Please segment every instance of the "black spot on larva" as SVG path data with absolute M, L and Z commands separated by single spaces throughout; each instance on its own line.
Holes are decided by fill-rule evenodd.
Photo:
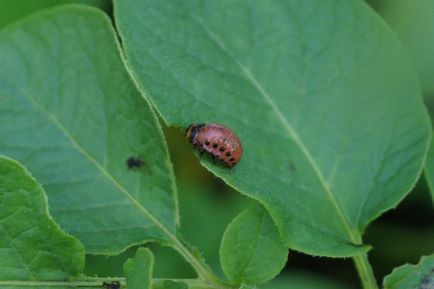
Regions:
M 207 139 L 205 142 L 206 147 L 207 146 L 211 145 L 210 144 L 210 143 Z
M 118 281 L 113 281 L 109 283 L 107 282 L 103 282 L 103 287 L 105 287 L 107 289 L 119 289 L 120 287 L 120 282 Z
M 236 158 L 231 158 L 230 160 L 232 163 L 235 159 Z
M 221 146 L 223 147 L 219 147 L 221 148 L 219 149 L 221 152 L 225 151 L 225 147 Z
M 228 157 L 230 157 L 231 156 L 231 152 L 227 152 L 225 155 Z
M 218 144 L 217 143 L 213 143 L 213 148 L 217 148 L 218 146 Z
M 135 157 L 131 157 L 127 159 L 126 163 L 128 168 L 131 169 L 137 169 L 141 168 L 144 164 L 144 163 L 145 162 L 140 159 Z
M 289 168 L 290 171 L 295 172 L 297 171 L 296 166 L 292 163 L 290 163 Z

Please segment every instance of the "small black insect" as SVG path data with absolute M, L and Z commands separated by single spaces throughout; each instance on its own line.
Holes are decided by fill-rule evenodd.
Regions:
M 144 161 L 143 161 L 138 158 L 134 157 L 131 157 L 127 159 L 126 163 L 129 169 L 137 169 L 141 168 L 144 164 Z
M 120 287 L 120 282 L 118 281 L 113 281 L 111 282 L 103 282 L 103 287 L 105 287 L 107 289 L 119 289 Z

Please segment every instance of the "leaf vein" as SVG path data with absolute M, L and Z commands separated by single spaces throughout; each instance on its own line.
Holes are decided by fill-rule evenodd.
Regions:
M 199 16 L 191 14 L 191 16 L 194 21 L 200 25 L 200 26 L 212 41 L 226 54 L 234 61 L 244 75 L 264 98 L 265 100 L 270 106 L 287 131 L 289 135 L 297 145 L 298 145 L 306 159 L 311 166 L 322 187 L 327 198 L 335 210 L 346 231 L 351 239 L 353 243 L 360 243 L 359 238 L 355 236 L 349 224 L 347 217 L 343 211 L 321 172 L 313 157 L 297 133 L 275 103 L 272 98 L 248 68 L 242 63 L 236 57 L 229 49 L 223 41 L 217 37 L 217 36 L 204 22 Z

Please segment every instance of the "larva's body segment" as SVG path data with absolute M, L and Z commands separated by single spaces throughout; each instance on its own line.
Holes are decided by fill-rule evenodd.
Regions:
M 232 167 L 238 163 L 241 159 L 243 151 L 240 140 L 233 131 L 226 127 L 218 124 L 191 124 L 186 131 L 186 136 L 191 144 L 192 143 L 195 148 L 202 152 L 206 152 L 218 159 L 227 167 Z

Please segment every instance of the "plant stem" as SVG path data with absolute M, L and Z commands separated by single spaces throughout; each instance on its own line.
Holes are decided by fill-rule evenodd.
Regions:
M 177 250 L 181 256 L 183 256 L 186 261 L 191 264 L 191 265 L 195 270 L 198 275 L 199 279 L 207 283 L 213 284 L 217 288 L 223 289 L 228 288 L 232 288 L 232 287 L 224 283 L 211 271 L 209 267 L 192 254 L 192 252 L 188 249 L 177 239 L 173 239 L 174 243 L 173 248 Z
M 379 288 L 376 282 L 376 280 L 371 266 L 368 260 L 367 253 L 363 254 L 357 255 L 353 257 L 353 261 L 354 261 L 362 283 L 364 289 L 377 289 Z
M 119 281 L 122 287 L 126 287 L 125 278 L 85 278 L 81 279 L 77 279 L 70 281 L 0 281 L 0 287 L 9 287 L 7 288 L 19 287 L 74 287 L 72 288 L 83 287 L 88 288 L 93 287 L 98 288 L 103 288 L 103 282 Z M 170 280 L 175 281 L 184 282 L 188 284 L 188 288 L 193 289 L 221 289 L 221 287 L 217 287 L 214 285 L 205 283 L 201 280 L 197 279 L 152 279 L 152 288 L 157 289 L 164 288 L 164 281 Z

